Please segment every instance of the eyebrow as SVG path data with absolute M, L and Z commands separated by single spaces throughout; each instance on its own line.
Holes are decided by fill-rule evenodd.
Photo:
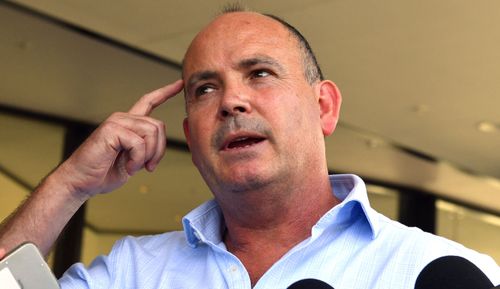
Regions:
M 249 58 L 244 59 L 238 62 L 237 68 L 242 69 L 248 69 L 252 67 L 260 64 L 264 64 L 269 65 L 274 67 L 281 72 L 284 72 L 284 68 L 279 62 L 272 58 L 268 56 L 264 55 L 256 55 Z M 193 73 L 189 78 L 187 82 L 187 91 L 190 91 L 191 87 L 195 85 L 197 82 L 205 80 L 221 78 L 218 72 L 211 70 L 207 70 L 205 71 L 201 71 Z
M 208 71 L 203 71 L 197 72 L 192 74 L 187 82 L 187 90 L 189 91 L 193 85 L 194 85 L 198 82 L 204 80 L 219 78 L 219 74 L 215 71 L 207 70 Z
M 238 64 L 237 66 L 240 68 L 245 69 L 251 68 L 253 66 L 261 64 L 271 65 L 277 69 L 281 72 L 285 71 L 284 70 L 283 66 L 277 61 L 275 59 L 265 55 L 255 55 L 253 57 L 241 60 Z

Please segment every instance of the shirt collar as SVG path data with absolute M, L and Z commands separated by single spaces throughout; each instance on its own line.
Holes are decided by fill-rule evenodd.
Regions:
M 221 210 L 216 201 L 212 199 L 204 203 L 187 214 L 182 220 L 185 234 L 189 245 L 194 248 L 198 246 L 201 243 L 212 243 L 215 245 L 219 245 L 222 241 L 222 233 L 224 226 L 222 221 L 223 219 Z
M 359 214 L 352 215 L 356 208 L 361 208 L 361 215 L 368 224 L 370 229 L 370 235 L 372 239 L 376 238 L 380 229 L 380 225 L 378 219 L 378 214 L 370 205 L 365 184 L 361 178 L 352 174 L 341 174 L 337 175 L 330 175 L 329 178 L 334 194 L 341 202 L 341 203 L 335 206 L 322 217 L 313 228 L 313 237 L 314 235 L 314 229 L 320 232 L 329 226 L 352 222 L 354 217 L 359 219 Z
M 325 214 L 312 229 L 312 238 L 320 234 L 325 229 L 330 226 L 352 221 L 352 211 L 357 207 L 362 208 L 363 217 L 368 223 L 371 230 L 370 234 L 373 239 L 377 236 L 379 229 L 379 225 L 376 212 L 370 206 L 365 185 L 361 178 L 355 175 L 349 174 L 341 174 L 339 175 L 330 175 L 329 178 L 334 194 L 341 202 Z M 183 218 L 183 225 L 187 240 L 189 245 L 194 248 L 201 243 L 210 243 L 217 246 L 222 245 L 223 218 L 220 208 L 215 200 L 210 200 L 197 207 Z

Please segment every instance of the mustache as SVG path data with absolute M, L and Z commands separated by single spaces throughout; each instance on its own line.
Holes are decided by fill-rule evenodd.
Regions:
M 227 119 L 222 125 L 218 127 L 215 133 L 212 137 L 212 146 L 218 150 L 224 143 L 227 135 L 232 132 L 239 131 L 251 132 L 266 136 L 267 139 L 272 139 L 272 132 L 268 124 L 264 120 L 256 118 L 250 118 L 237 115 L 236 116 L 227 118 Z

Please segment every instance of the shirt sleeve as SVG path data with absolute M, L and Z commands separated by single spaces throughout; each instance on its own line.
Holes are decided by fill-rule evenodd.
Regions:
M 62 289 L 90 289 L 109 288 L 110 276 L 109 271 L 108 256 L 99 256 L 93 261 L 91 265 L 87 268 L 81 263 L 77 263 L 71 266 L 64 274 L 59 280 L 59 284 Z
M 116 280 L 118 276 L 124 273 L 119 271 L 125 266 L 120 266 L 117 264 L 126 264 L 130 261 L 133 254 L 130 250 L 130 246 L 128 244 L 132 238 L 131 237 L 127 237 L 116 242 L 108 256 L 99 256 L 87 267 L 81 263 L 76 263 L 69 268 L 59 280 L 60 289 L 99 289 L 110 288 L 114 280 Z
M 135 237 L 128 236 L 116 242 L 108 256 L 99 256 L 87 267 L 80 263 L 75 264 L 68 269 L 59 281 L 61 289 L 102 289 L 115 288 L 126 289 L 149 288 L 158 288 L 158 284 L 169 269 L 165 269 L 166 264 L 173 264 L 182 257 L 175 252 L 183 251 L 177 249 L 179 244 L 185 244 L 185 240 L 182 233 L 165 233 L 160 235 Z M 171 242 L 173 236 L 175 241 Z

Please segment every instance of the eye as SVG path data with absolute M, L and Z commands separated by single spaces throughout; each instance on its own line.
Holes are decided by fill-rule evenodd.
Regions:
M 216 89 L 209 85 L 203 85 L 197 88 L 196 87 L 195 94 L 196 96 L 200 96 L 205 94 L 213 92 Z
M 251 76 L 253 78 L 263 78 L 271 75 L 271 73 L 269 71 L 261 69 L 262 70 L 258 70 L 252 71 Z

